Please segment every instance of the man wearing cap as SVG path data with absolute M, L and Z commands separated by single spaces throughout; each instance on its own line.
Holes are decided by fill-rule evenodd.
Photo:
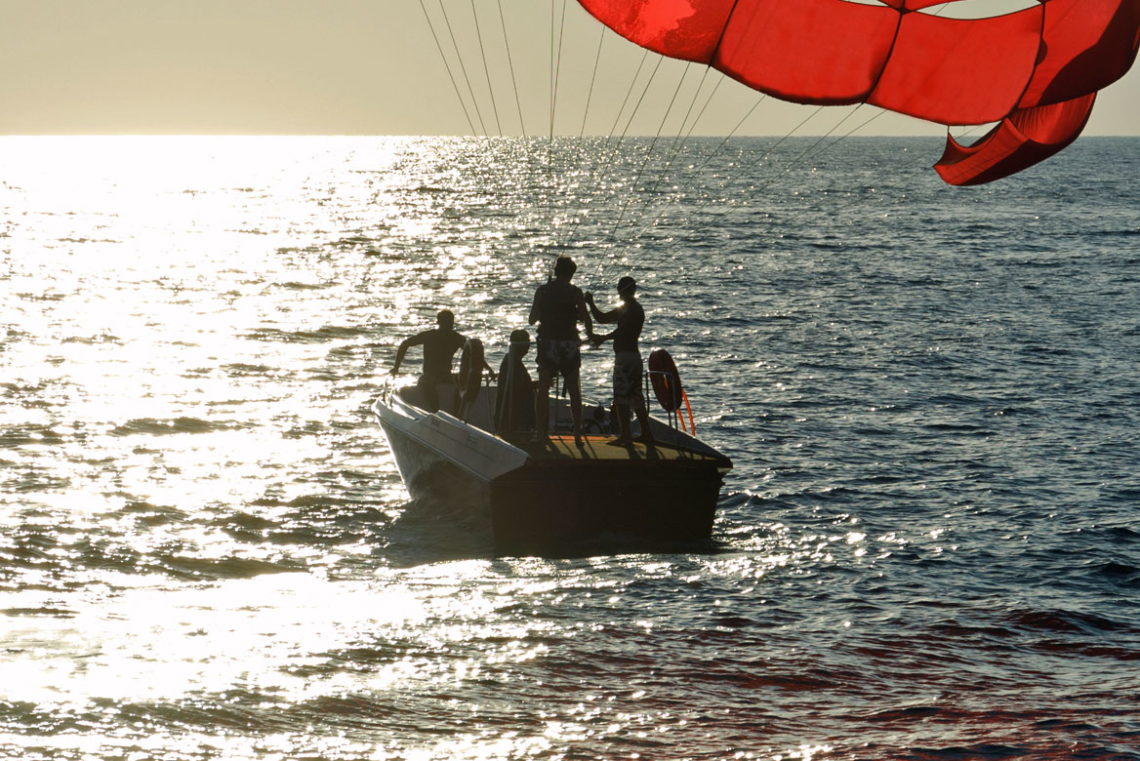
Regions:
M 646 443 L 653 442 L 644 396 L 642 392 L 642 364 L 638 341 L 643 328 L 645 317 L 643 308 L 635 297 L 637 284 L 632 277 L 624 276 L 617 282 L 617 290 L 623 304 L 603 314 L 597 307 L 591 293 L 586 293 L 584 297 L 595 320 L 600 323 L 616 324 L 616 328 L 610 334 L 593 336 L 591 340 L 595 347 L 612 338 L 615 353 L 613 379 L 615 413 L 619 420 L 621 434 L 614 443 L 625 445 L 632 442 L 629 419 L 631 407 L 637 417 L 641 432 L 640 440 Z
M 496 432 L 502 434 L 534 429 L 534 383 L 523 361 L 530 348 L 530 338 L 526 329 L 515 329 L 510 335 L 510 345 L 507 355 L 503 358 L 499 371 L 495 413 Z
M 537 360 L 539 376 L 535 405 L 536 433 L 539 438 L 546 435 L 549 412 L 549 391 L 555 376 L 559 373 L 564 377 L 571 404 L 575 442 L 582 446 L 582 408 L 580 384 L 581 342 L 577 327 L 578 322 L 584 323 L 588 338 L 593 336 L 592 321 L 581 290 L 570 283 L 577 267 L 570 257 L 560 256 L 554 267 L 554 279 L 541 286 L 536 290 L 529 318 L 529 324 L 538 323 Z

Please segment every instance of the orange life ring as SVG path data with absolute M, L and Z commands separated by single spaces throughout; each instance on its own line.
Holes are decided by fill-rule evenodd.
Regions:
M 669 353 L 664 349 L 657 349 L 649 354 L 647 362 L 651 384 L 657 399 L 663 408 L 669 412 L 678 411 L 681 405 L 684 393 L 680 378 L 675 364 Z

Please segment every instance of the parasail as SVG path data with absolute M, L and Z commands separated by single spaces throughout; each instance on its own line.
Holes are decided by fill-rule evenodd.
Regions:
M 787 101 L 824 105 L 867 104 L 949 126 L 997 124 L 975 143 L 966 147 L 948 135 L 945 152 L 934 168 L 948 184 L 980 184 L 1011 175 L 1050 157 L 1074 141 L 1086 125 L 1098 91 L 1123 76 L 1134 62 L 1140 41 L 1140 0 L 1037 0 L 1034 6 L 982 18 L 950 18 L 939 15 L 947 7 L 965 0 L 578 0 L 591 15 L 628 40 L 665 56 L 707 64 L 752 88 Z

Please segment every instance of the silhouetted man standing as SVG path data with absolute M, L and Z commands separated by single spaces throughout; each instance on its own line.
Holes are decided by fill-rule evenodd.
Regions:
M 575 442 L 582 446 L 582 409 L 580 383 L 581 343 L 577 328 L 578 321 L 584 323 L 588 338 L 593 336 L 591 318 L 581 290 L 570 283 L 577 267 L 570 257 L 559 257 L 554 268 L 554 279 L 539 287 L 536 291 L 529 319 L 530 324 L 538 323 L 537 360 L 539 376 L 535 407 L 536 433 L 541 437 L 547 435 L 549 412 L 549 391 L 555 376 L 560 373 L 565 381 L 571 404 Z
M 645 320 L 644 310 L 635 296 L 637 286 L 633 278 L 626 275 L 617 282 L 617 290 L 623 304 L 603 314 L 595 305 L 592 294 L 588 293 L 584 297 L 589 306 L 595 320 L 600 323 L 616 324 L 616 329 L 609 334 L 592 337 L 592 343 L 596 346 L 612 338 L 614 351 L 613 389 L 615 413 L 619 420 L 621 434 L 615 443 L 627 444 L 632 441 L 629 419 L 631 407 L 637 417 L 641 431 L 640 439 L 648 444 L 653 442 L 642 386 L 642 361 L 639 349 L 639 339 Z

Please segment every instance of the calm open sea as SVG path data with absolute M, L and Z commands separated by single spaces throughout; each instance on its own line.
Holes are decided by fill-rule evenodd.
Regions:
M 991 187 L 948 189 L 928 168 L 940 150 L 937 139 L 787 140 L 698 141 L 649 149 L 650 141 L 168 137 L 164 138 L 0 138 L 0 758 L 53 760 L 464 759 L 1140 759 L 1140 139 L 1085 139 L 1044 166 Z M 648 316 L 646 346 L 670 349 L 690 390 L 700 435 L 734 458 L 708 551 L 565 558 L 497 558 L 454 526 L 461 506 L 411 505 L 368 405 L 382 386 L 398 341 L 451 307 L 463 332 L 484 338 L 494 365 L 559 251 L 577 257 L 578 283 L 608 299 L 619 275 L 638 278 Z M 611 354 L 586 353 L 586 394 L 605 398 Z

